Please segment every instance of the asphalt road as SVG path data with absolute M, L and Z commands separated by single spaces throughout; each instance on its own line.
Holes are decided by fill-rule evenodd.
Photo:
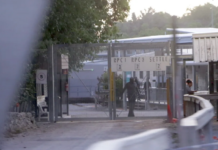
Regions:
M 164 128 L 168 128 L 173 133 L 177 132 L 176 128 L 176 124 L 169 123 L 165 123 L 163 118 L 152 118 L 154 119 L 132 120 L 124 120 L 108 121 L 110 120 L 104 121 L 83 121 L 63 122 L 59 122 L 54 124 L 48 123 L 39 123 L 39 128 L 28 131 L 20 134 L 14 135 L 14 137 L 6 138 L 0 141 L 3 142 L 1 150 L 25 150 L 23 149 L 32 150 L 85 150 L 92 144 L 100 141 L 120 138 L 137 134 L 151 129 Z M 213 137 L 217 137 L 214 142 L 218 141 L 218 122 L 213 121 Z M 171 137 L 175 140 L 175 137 Z
M 156 119 L 133 120 L 101 121 L 85 121 L 79 122 L 81 121 L 71 122 L 61 122 L 54 124 L 40 123 L 39 128 L 23 133 L 19 134 L 14 137 L 10 138 L 3 138 L 3 144 L 1 150 L 22 150 L 26 149 L 31 150 L 84 150 L 88 148 L 92 144 L 99 141 L 120 138 L 133 135 L 139 133 L 143 132 L 147 130 L 159 128 L 164 128 L 166 127 L 174 130 L 176 125 L 172 124 L 164 123 L 164 119 L 160 119 L 154 118 Z

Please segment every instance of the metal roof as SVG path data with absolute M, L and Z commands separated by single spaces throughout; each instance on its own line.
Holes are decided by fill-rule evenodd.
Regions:
M 192 34 L 195 33 L 205 33 L 214 32 L 218 32 L 218 29 L 216 28 L 178 28 L 175 30 L 179 33 L 186 33 L 184 34 L 178 34 L 176 35 L 177 39 L 177 43 L 180 44 L 188 44 L 192 43 Z M 116 42 L 123 43 L 161 43 L 159 42 L 166 43 L 172 41 L 173 35 L 171 35 L 167 34 L 169 35 L 163 35 L 151 36 L 141 37 L 133 38 L 119 39 L 111 41 L 114 43 Z M 174 29 L 170 28 L 165 29 L 168 31 L 172 31 Z
M 173 35 L 158 35 L 156 36 L 149 36 L 145 37 L 131 38 L 123 39 L 113 40 L 113 43 L 117 41 L 119 43 L 161 43 L 159 42 L 164 43 L 166 43 L 170 41 L 172 41 L 173 37 Z M 176 35 L 177 43 L 185 44 L 188 43 L 186 44 L 192 43 L 192 34 L 188 33 L 190 34 L 178 34 Z

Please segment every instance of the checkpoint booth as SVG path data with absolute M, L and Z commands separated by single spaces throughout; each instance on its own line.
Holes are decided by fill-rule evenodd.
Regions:
M 203 63 L 207 62 L 208 64 L 208 71 L 206 72 L 204 72 L 208 74 L 208 83 L 208 89 L 205 91 L 198 91 L 193 94 L 204 98 L 208 100 L 213 104 L 215 113 L 216 115 L 216 120 L 218 120 L 218 101 L 217 103 L 218 97 L 218 32 L 212 32 L 210 33 L 203 33 L 193 34 L 193 40 L 194 58 L 194 62 L 199 63 Z M 184 101 L 184 116 L 188 116 L 189 115 L 188 112 L 190 108 L 187 103 L 187 102 Z M 197 111 L 196 105 L 195 107 L 195 111 Z

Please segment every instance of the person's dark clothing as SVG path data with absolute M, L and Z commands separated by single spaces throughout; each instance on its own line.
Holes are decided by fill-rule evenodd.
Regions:
M 134 117 L 134 113 L 135 101 L 129 101 L 129 110 L 128 117 Z
M 134 82 L 130 82 L 126 83 L 126 84 L 122 92 L 122 95 L 127 88 L 127 95 L 129 103 L 129 112 L 128 117 L 134 117 L 134 108 L 136 99 L 139 94 L 138 88 L 136 86 Z
M 128 99 L 132 99 L 132 97 L 136 98 L 139 93 L 137 88 L 135 84 L 134 85 L 134 81 L 133 83 L 130 82 L 126 83 L 126 84 L 122 92 L 122 95 L 126 89 L 127 91 L 127 93 Z
M 135 82 L 138 88 L 140 87 L 140 84 L 137 78 L 135 78 Z

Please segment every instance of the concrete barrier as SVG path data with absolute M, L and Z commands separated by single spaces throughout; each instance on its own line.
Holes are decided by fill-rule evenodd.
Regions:
M 214 115 L 213 111 L 213 107 L 208 100 L 198 96 L 190 95 L 185 95 L 185 100 L 191 102 L 200 104 L 201 109 L 193 112 L 193 114 L 188 117 L 181 120 L 179 126 L 179 134 L 178 132 L 179 138 L 180 150 L 192 149 L 193 146 L 199 148 L 204 146 L 201 144 L 209 143 L 209 149 L 213 149 L 212 136 L 212 130 L 211 121 Z M 103 150 L 101 149 L 108 150 L 138 150 L 142 149 L 151 150 L 162 150 L 171 149 L 172 143 L 171 144 L 170 132 L 166 129 L 154 129 L 156 130 L 151 130 L 132 136 L 124 138 L 99 142 L 91 146 L 86 150 Z
M 100 142 L 97 143 L 88 148 L 87 150 L 130 150 L 138 150 L 142 149 L 151 150 L 164 150 L 169 149 L 171 145 L 169 132 L 168 129 L 153 129 L 155 130 L 150 130 L 146 132 L 145 132 L 135 135 L 119 139 L 111 140 Z

